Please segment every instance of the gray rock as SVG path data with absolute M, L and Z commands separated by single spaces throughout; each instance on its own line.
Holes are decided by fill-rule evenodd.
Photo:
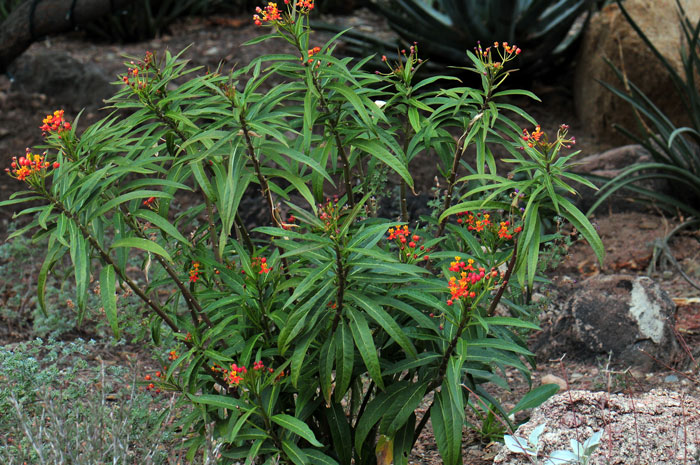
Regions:
M 602 392 L 572 391 L 555 395 L 534 411 L 530 421 L 520 426 L 514 436 L 526 438 L 538 426 L 544 424 L 545 428 L 539 440 L 541 459 L 556 450 L 571 450 L 570 440 L 577 440 L 582 443 L 597 431 L 604 430 L 598 449 L 592 455 L 590 465 L 672 465 L 696 463 L 694 458 L 700 451 L 697 439 L 700 435 L 700 401 L 692 397 L 665 390 L 654 390 L 640 396 L 632 398 L 626 395 Z M 522 454 L 516 454 L 503 447 L 494 460 L 495 465 L 523 465 L 532 463 Z
M 627 367 L 631 366 L 643 370 L 652 370 L 666 368 L 656 362 L 672 366 L 683 358 L 673 331 L 675 313 L 675 305 L 665 292 L 650 278 L 625 275 L 598 275 L 576 284 L 566 284 L 555 291 L 551 309 L 546 313 L 551 316 L 551 321 L 542 321 L 544 329 L 535 339 L 534 349 L 540 357 L 546 359 L 557 358 L 566 353 L 568 357 L 589 362 L 612 352 L 612 363 L 617 366 Z
M 631 144 L 618 147 L 602 152 L 586 156 L 577 160 L 574 170 L 580 173 L 589 173 L 607 177 L 615 177 L 623 170 L 634 164 L 653 161 L 648 151 L 640 145 L 636 144 Z
M 83 64 L 64 52 L 47 50 L 31 50 L 20 57 L 12 64 L 8 71 L 12 79 L 11 90 L 28 93 L 43 94 L 47 96 L 52 104 L 62 107 L 71 113 L 76 113 L 85 107 L 93 109 L 104 106 L 103 100 L 110 97 L 116 91 L 116 87 L 110 84 L 109 80 L 99 67 L 91 63 Z
M 617 147 L 603 152 L 590 155 L 578 160 L 573 168 L 575 172 L 583 174 L 590 174 L 610 179 L 614 178 L 624 170 L 636 164 L 650 162 L 652 158 L 648 151 L 640 145 L 634 144 Z M 629 192 L 625 190 L 620 190 L 610 196 L 598 207 L 598 211 L 619 211 L 636 210 L 646 208 L 646 204 L 630 202 Z M 574 184 L 574 188 L 578 191 L 577 205 L 584 211 L 590 209 L 599 197 L 600 191 L 581 184 Z M 660 192 L 668 192 L 668 183 L 664 180 L 646 180 L 638 186 Z M 598 186 L 602 186 L 603 182 L 596 182 Z

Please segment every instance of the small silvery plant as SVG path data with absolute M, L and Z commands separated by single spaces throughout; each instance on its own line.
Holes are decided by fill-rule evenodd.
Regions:
M 530 434 L 527 439 L 518 436 L 508 435 L 504 435 L 505 446 L 511 451 L 517 453 L 526 454 L 532 463 L 546 465 L 589 465 L 590 461 L 592 455 L 599 445 L 603 430 L 596 432 L 582 444 L 577 439 L 570 439 L 571 450 L 557 450 L 543 457 L 540 462 L 540 448 L 539 439 L 546 425 L 542 424 L 535 428 Z

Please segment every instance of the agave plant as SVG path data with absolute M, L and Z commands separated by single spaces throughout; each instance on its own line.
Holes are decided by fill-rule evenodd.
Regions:
M 642 200 L 646 200 L 675 213 L 679 210 L 696 218 L 700 217 L 700 87 L 696 80 L 700 73 L 700 20 L 696 25 L 692 24 L 682 6 L 677 0 L 679 18 L 684 37 L 684 43 L 681 47 L 682 75 L 677 71 L 641 30 L 618 0 L 618 4 L 624 16 L 649 49 L 665 67 L 685 108 L 690 126 L 678 127 L 636 86 L 617 68 L 609 62 L 620 81 L 626 85 L 627 90 L 621 90 L 608 83 L 600 83 L 634 108 L 637 119 L 637 132 L 616 126 L 619 130 L 649 151 L 654 161 L 632 165 L 602 186 L 599 199 L 591 208 L 591 212 L 613 193 L 623 188 L 634 192 Z M 640 187 L 639 182 L 658 179 L 669 180 L 670 190 L 668 194 Z
M 390 26 L 406 41 L 419 42 L 423 53 L 432 60 L 450 64 L 464 62 L 465 51 L 479 41 L 484 44 L 506 41 L 528 51 L 527 57 L 520 64 L 529 73 L 550 70 L 558 57 L 567 56 L 583 29 L 596 2 L 592 0 L 375 0 L 380 12 L 387 18 Z

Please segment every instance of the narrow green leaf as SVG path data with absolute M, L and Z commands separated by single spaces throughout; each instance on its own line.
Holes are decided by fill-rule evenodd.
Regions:
M 231 410 L 241 409 L 246 411 L 249 407 L 246 403 L 238 399 L 229 396 L 208 394 L 201 395 L 197 396 L 192 394 L 187 393 L 188 398 L 193 402 Z
M 492 348 L 512 352 L 523 355 L 530 356 L 535 355 L 525 348 L 511 342 L 500 339 L 490 338 L 483 338 L 481 339 L 475 339 L 467 342 L 467 346 Z
M 46 284 L 49 273 L 58 259 L 64 256 L 69 247 L 54 243 L 53 247 L 49 249 L 41 268 L 37 280 L 37 294 L 38 302 L 44 316 L 48 316 L 46 309 L 45 298 Z
M 295 465 L 309 465 L 308 459 L 305 453 L 295 444 L 291 441 L 287 439 L 282 439 L 282 448 L 284 452 Z
M 400 325 L 384 310 L 378 305 L 366 294 L 362 295 L 349 291 L 345 294 L 351 299 L 361 306 L 374 321 L 381 326 L 398 345 L 403 348 L 407 355 L 415 359 L 417 356 L 417 351 L 408 337 L 403 331 Z
M 322 395 L 327 405 L 331 404 L 332 386 L 332 371 L 335 352 L 335 338 L 331 337 L 327 337 L 320 349 L 319 354 L 319 382 Z
M 564 210 L 563 216 L 574 225 L 587 241 L 593 250 L 601 265 L 604 261 L 605 253 L 603 243 L 594 227 L 581 211 L 566 199 L 560 197 L 559 201 Z
M 520 411 L 537 407 L 559 391 L 559 386 L 555 384 L 545 384 L 532 390 L 522 397 L 515 407 L 509 411 L 509 414 L 513 414 Z
M 162 230 L 163 232 L 177 240 L 188 247 L 192 247 L 190 243 L 166 218 L 164 218 L 152 210 L 141 209 L 134 213 L 134 216 L 144 219 Z
M 285 414 L 278 414 L 271 417 L 271 420 L 275 423 L 289 431 L 293 432 L 304 439 L 312 445 L 318 447 L 324 447 L 316 438 L 313 432 L 307 424 L 295 417 Z
M 314 449 L 309 449 L 307 448 L 302 450 L 307 456 L 310 460 L 313 465 L 339 465 L 337 461 L 336 461 L 327 455 L 318 450 Z M 351 464 L 347 461 L 347 465 Z
M 114 267 L 110 264 L 103 267 L 100 274 L 100 293 L 103 307 L 108 321 L 113 331 L 115 339 L 119 340 L 119 328 L 116 303 L 115 276 Z
M 166 250 L 162 246 L 155 242 L 141 238 L 130 237 L 116 240 L 112 243 L 111 248 L 118 248 L 122 247 L 131 248 L 136 248 L 148 251 L 164 257 L 168 261 L 172 263 L 172 259 Z
M 445 390 L 435 394 L 434 400 L 434 404 L 430 410 L 430 416 L 437 445 L 444 464 L 449 465 L 462 465 L 461 454 L 462 421 L 455 421 L 461 416 L 461 412 L 454 412 L 449 400 L 451 398 Z
M 354 351 L 355 347 L 353 341 L 351 330 L 343 319 L 338 326 L 334 339 L 335 343 L 336 379 L 335 395 L 336 401 L 341 401 L 344 397 L 351 383 L 354 366 Z
M 337 453 L 342 465 L 350 465 L 352 457 L 352 442 L 349 440 L 352 436 L 349 423 L 341 404 L 336 401 L 324 409 L 325 416 L 327 420 L 331 434 L 332 441 L 332 449 Z
M 383 390 L 384 384 L 382 379 L 377 350 L 373 340 L 372 334 L 365 318 L 360 312 L 348 307 L 348 313 L 352 320 L 350 326 L 353 338 L 372 380 Z
M 361 139 L 353 139 L 352 145 L 364 151 L 374 157 L 378 159 L 389 167 L 406 181 L 407 184 L 412 190 L 414 185 L 413 180 L 405 164 L 394 155 L 381 144 L 379 142 Z
M 420 117 L 418 112 L 416 108 L 412 106 L 408 108 L 408 113 L 409 121 L 414 131 L 414 132 L 418 133 L 419 132 L 421 128 Z

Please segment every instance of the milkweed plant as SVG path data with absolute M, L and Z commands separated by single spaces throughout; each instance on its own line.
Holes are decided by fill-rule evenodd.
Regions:
M 351 464 L 404 464 L 429 419 L 444 464 L 461 464 L 462 433 L 468 402 L 494 405 L 507 423 L 509 414 L 539 403 L 554 392 L 548 387 L 535 389 L 508 411 L 484 387 L 489 383 L 505 386 L 504 369 L 514 367 L 527 378 L 535 360 L 525 343 L 526 332 L 537 328 L 521 303 L 536 279 L 540 249 L 556 236 L 548 227 L 555 216 L 569 221 L 602 259 L 603 247 L 594 227 L 570 200 L 570 181 L 591 184 L 568 170 L 575 154 L 563 154 L 574 143 L 564 124 L 550 140 L 527 113 L 507 102 L 510 95 L 538 98 L 526 90 L 502 90 L 510 64 L 522 51 L 514 45 L 496 43 L 467 52 L 468 69 L 479 75 L 481 87 L 470 88 L 450 76 L 415 77 L 422 64 L 416 43 L 399 53 L 400 60 L 375 73 L 362 68 L 369 58 L 357 61 L 332 55 L 338 36 L 323 44 L 313 42 L 308 19 L 314 0 L 258 8 L 253 22 L 270 31 L 249 43 L 287 41 L 296 52 L 265 55 L 230 73 L 191 70 L 179 56 L 148 54 L 130 63 L 111 102 L 113 114 L 79 132 L 60 110 L 43 120 L 47 151 L 13 158 L 5 171 L 26 187 L 1 205 L 32 203 L 18 214 L 34 214 L 33 222 L 14 234 L 35 230 L 34 239 L 47 238 L 48 250 L 35 287 L 43 307 L 47 275 L 67 254 L 74 266 L 79 318 L 84 317 L 89 282 L 98 278 L 103 311 L 116 337 L 120 338 L 118 295 L 125 290 L 140 297 L 157 348 L 163 333 L 171 332 L 179 346 L 156 349 L 168 355 L 163 370 L 145 377 L 147 390 L 181 392 L 181 402 L 191 407 L 180 423 L 191 458 L 203 451 L 206 431 L 214 431 L 222 463 Z M 434 165 L 441 182 L 432 216 L 410 219 L 406 203 L 415 190 L 411 169 L 416 163 Z M 255 195 L 266 212 L 266 222 L 252 229 L 242 217 L 241 200 Z M 378 203 L 387 178 L 399 184 L 395 218 L 383 218 Z M 143 258 L 138 274 L 126 261 L 134 255 Z M 495 152 L 499 156 L 510 171 L 499 174 Z M 524 130 L 512 117 L 527 122 Z

